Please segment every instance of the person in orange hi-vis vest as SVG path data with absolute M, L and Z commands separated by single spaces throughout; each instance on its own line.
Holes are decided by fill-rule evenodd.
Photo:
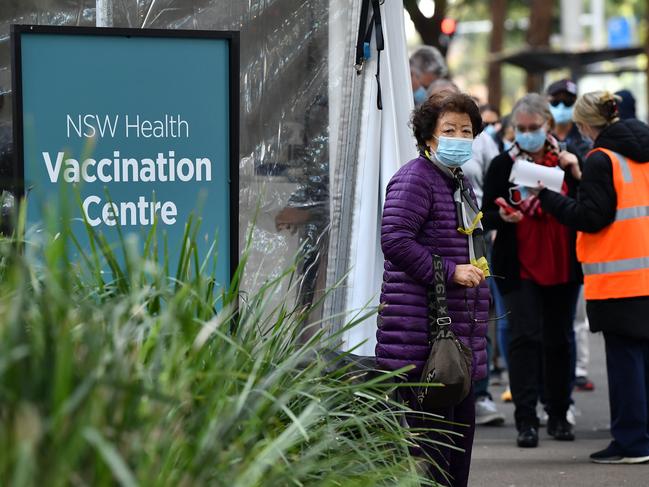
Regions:
M 578 230 L 577 255 L 584 272 L 584 289 L 591 332 L 604 332 L 608 375 L 612 441 L 608 447 L 591 455 L 590 459 L 595 463 L 618 464 L 647 463 L 649 459 L 649 127 L 636 119 L 619 120 L 616 96 L 600 91 L 584 94 L 575 104 L 573 116 L 581 134 L 594 140 L 594 148 L 587 156 L 582 173 L 577 165 L 563 168 L 581 179 L 577 201 L 541 187 L 539 195 L 543 209 L 552 214 L 561 222 Z

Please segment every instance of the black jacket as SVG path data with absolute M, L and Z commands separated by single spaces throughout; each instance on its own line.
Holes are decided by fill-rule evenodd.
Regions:
M 567 145 L 572 147 L 572 151 L 580 158 L 584 160 L 591 149 L 593 145 L 583 137 L 576 126 L 573 122 L 571 129 L 568 134 L 564 141 Z M 559 140 L 558 137 L 554 136 Z
M 495 158 L 491 163 L 485 178 L 483 204 L 483 225 L 486 231 L 493 230 L 497 231 L 496 239 L 493 247 L 491 264 L 494 276 L 501 276 L 496 281 L 501 292 L 505 294 L 519 287 L 520 281 L 520 266 L 518 258 L 518 248 L 515 224 L 505 222 L 500 216 L 495 200 L 500 196 L 509 202 L 509 188 L 514 187 L 509 181 L 513 161 L 509 153 L 505 152 Z M 570 277 L 571 282 L 581 282 L 582 276 L 580 267 L 576 259 L 576 232 L 572 231 L 570 235 L 571 239 L 570 254 L 572 263 Z M 566 181 L 570 196 L 576 196 L 578 183 L 570 173 L 566 173 Z M 568 145 L 567 150 L 573 153 L 577 153 L 572 147 Z
M 613 181 L 612 165 L 608 156 L 598 151 L 590 155 L 585 162 L 577 199 L 569 198 L 545 189 L 539 194 L 543 209 L 554 215 L 561 222 L 577 230 L 589 233 L 596 233 L 612 223 L 616 216 L 617 198 Z M 588 302 L 588 313 L 591 330 L 609 332 L 632 337 L 649 339 L 649 295 L 648 297 L 602 300 L 593 300 Z M 649 159 L 649 127 L 638 120 L 624 120 L 609 126 L 602 131 L 595 142 L 595 146 L 609 149 L 637 162 L 646 163 Z

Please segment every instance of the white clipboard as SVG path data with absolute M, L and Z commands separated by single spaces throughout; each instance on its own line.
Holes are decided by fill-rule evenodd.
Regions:
M 561 192 L 562 187 L 565 175 L 564 171 L 559 167 L 549 167 L 519 159 L 514 162 L 510 175 L 509 181 L 515 184 L 531 188 L 538 188 L 539 182 L 545 187 L 556 192 Z

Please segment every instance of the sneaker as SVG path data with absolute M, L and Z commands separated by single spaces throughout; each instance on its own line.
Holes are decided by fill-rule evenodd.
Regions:
M 548 419 L 547 426 L 547 431 L 550 436 L 559 441 L 574 441 L 575 438 L 572 425 L 564 418 L 558 418 L 554 417 Z
M 566 419 L 573 427 L 576 426 L 576 416 L 581 415 L 581 412 L 576 408 L 574 404 L 571 404 L 566 414 Z M 539 426 L 546 426 L 548 422 L 549 417 L 547 412 L 546 412 L 543 404 L 540 404 L 537 410 L 537 415 L 539 419 Z
M 617 448 L 611 443 L 608 447 L 590 455 L 590 459 L 593 463 L 604 464 L 640 464 L 649 462 L 649 455 L 643 456 L 626 456 Z
M 579 376 L 575 378 L 575 390 L 580 391 L 593 391 L 595 387 L 593 382 L 590 380 L 585 376 Z
M 539 426 L 546 426 L 548 421 L 548 413 L 545 411 L 543 403 L 542 405 L 541 403 L 537 409 L 537 416 L 539 419 Z
M 581 415 L 581 413 L 576 407 L 574 404 L 571 404 L 566 414 L 566 418 L 568 422 L 569 423 L 573 426 L 576 426 L 576 417 Z
M 523 448 L 533 448 L 538 446 L 538 432 L 536 427 L 530 426 L 523 426 L 518 433 L 517 440 L 517 446 Z
M 510 387 L 508 386 L 501 396 L 501 400 L 504 402 L 512 402 L 512 396 Z
M 476 414 L 475 419 L 476 425 L 484 425 L 499 426 L 505 423 L 505 415 L 499 412 L 494 402 L 487 396 L 476 398 L 475 407 Z

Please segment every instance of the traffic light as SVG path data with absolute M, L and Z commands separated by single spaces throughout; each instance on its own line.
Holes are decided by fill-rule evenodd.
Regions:
M 444 18 L 441 23 L 440 28 L 441 33 L 439 38 L 439 42 L 440 46 L 447 48 L 456 32 L 457 28 L 457 20 L 450 18 Z

